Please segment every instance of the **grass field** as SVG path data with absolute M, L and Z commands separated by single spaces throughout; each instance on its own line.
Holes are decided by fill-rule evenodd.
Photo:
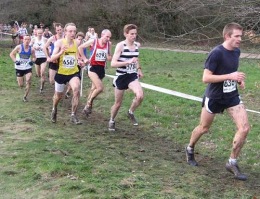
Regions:
M 111 78 L 104 78 L 105 90 L 95 101 L 92 115 L 88 119 L 81 113 L 90 84 L 88 78 L 84 77 L 84 95 L 81 99 L 78 115 L 84 124 L 76 126 L 69 123 L 70 107 L 70 99 L 63 99 L 58 108 L 57 124 L 51 123 L 50 118 L 52 103 L 53 87 L 47 83 L 43 94 L 39 94 L 39 80 L 33 75 L 32 89 L 29 95 L 29 103 L 22 102 L 23 91 L 18 88 L 12 62 L 9 56 L 11 48 L 0 48 L 0 55 L 0 162 L 0 198 L 28 198 L 69 199 L 73 198 L 102 199 L 117 199 L 210 198 L 231 198 L 254 199 L 260 197 L 260 157 L 259 114 L 248 112 L 252 129 L 240 156 L 239 163 L 242 169 L 249 177 L 248 181 L 237 181 L 226 171 L 224 166 L 229 156 L 235 129 L 233 124 L 226 114 L 218 115 L 209 133 L 201 139 L 196 149 L 196 156 L 200 166 L 195 168 L 186 164 L 184 149 L 189 140 L 191 131 L 198 124 L 201 107 L 200 103 L 145 89 L 145 98 L 141 107 L 135 112 L 140 124 L 135 128 L 125 116 L 133 97 L 132 93 L 126 92 L 123 104 L 116 119 L 117 132 L 108 132 L 107 127 L 111 108 L 114 98 Z M 202 97 L 205 87 L 201 80 L 203 69 L 203 63 L 207 55 L 142 49 L 141 54 L 141 63 L 145 77 L 140 81 L 150 84 L 196 96 Z M 246 89 L 240 92 L 243 100 L 248 109 L 260 111 L 260 68 L 257 60 L 242 59 L 240 63 L 240 70 L 247 74 Z M 115 70 L 108 67 L 107 74 L 114 75 Z

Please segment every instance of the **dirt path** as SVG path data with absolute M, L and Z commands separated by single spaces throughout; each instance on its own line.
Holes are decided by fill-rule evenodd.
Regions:
M 154 49 L 165 51 L 183 52 L 197 53 L 200 54 L 208 54 L 209 52 L 210 51 L 196 50 L 185 50 L 177 49 L 165 48 L 145 47 L 145 46 L 141 48 L 147 49 L 151 49 L 156 50 Z M 258 59 L 260 59 L 260 54 L 246 53 L 241 53 L 240 58 Z

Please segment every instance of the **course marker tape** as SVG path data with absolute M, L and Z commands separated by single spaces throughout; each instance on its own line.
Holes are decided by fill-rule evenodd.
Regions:
M 10 35 L 14 35 L 9 33 L 4 32 L 0 32 L 0 34 Z
M 179 92 L 168 89 L 167 89 L 160 87 L 144 83 L 140 82 L 142 87 L 159 92 L 163 93 L 168 94 L 179 97 L 186 99 L 187 99 L 195 101 L 202 102 L 202 98 L 194 96 Z M 248 109 L 245 109 L 249 112 L 260 114 L 260 112 Z M 106 74 L 107 77 L 113 78 L 116 76 Z

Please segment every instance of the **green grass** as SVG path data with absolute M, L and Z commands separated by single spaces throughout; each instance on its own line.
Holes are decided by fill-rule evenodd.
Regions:
M 259 147 L 259 114 L 253 113 L 248 113 L 252 128 L 239 159 L 242 170 L 249 175 L 249 181 L 243 182 L 234 180 L 232 175 L 225 171 L 224 164 L 229 156 L 235 128 L 226 113 L 217 116 L 210 132 L 201 139 L 197 146 L 196 156 L 200 166 L 195 168 L 186 164 L 184 146 L 188 143 L 191 131 L 198 124 L 201 107 L 200 103 L 144 89 L 145 97 L 141 107 L 135 112 L 140 124 L 137 128 L 132 126 L 125 116 L 133 97 L 132 93 L 126 91 L 123 104 L 116 119 L 116 126 L 118 130 L 114 133 L 107 131 L 107 125 L 111 108 L 114 98 L 111 78 L 104 78 L 105 90 L 95 101 L 92 115 L 86 119 L 81 113 L 90 84 L 88 79 L 84 77 L 84 95 L 81 99 L 78 115 L 83 122 L 80 126 L 71 125 L 69 119 L 70 99 L 61 100 L 58 110 L 57 124 L 52 124 L 50 120 L 50 113 L 52 106 L 53 87 L 47 84 L 44 94 L 39 95 L 39 80 L 34 76 L 28 104 L 22 102 L 23 91 L 19 89 L 16 83 L 13 65 L 9 57 L 10 49 L 2 48 L 0 52 L 0 124 L 0 194 L 2 198 L 67 198 L 110 199 L 137 198 L 143 199 L 186 198 L 247 198 L 260 197 Z M 144 74 L 143 82 L 192 95 L 202 97 L 205 87 L 201 80 L 206 55 L 142 49 L 141 54 L 141 63 Z M 240 61 L 242 71 L 247 73 L 246 90 L 240 92 L 248 109 L 259 111 L 260 103 L 259 79 L 260 73 L 258 61 L 244 59 Z M 106 72 L 114 76 L 115 70 L 109 67 Z

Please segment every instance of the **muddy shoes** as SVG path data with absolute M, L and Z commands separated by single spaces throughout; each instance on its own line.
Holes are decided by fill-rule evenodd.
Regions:
M 226 170 L 234 174 L 234 175 L 236 179 L 244 181 L 247 180 L 247 176 L 246 175 L 241 173 L 239 168 L 237 164 L 232 164 L 228 162 L 226 164 Z
M 193 150 L 191 151 L 188 150 L 186 146 L 185 148 L 185 150 L 187 161 L 187 163 L 192 166 L 198 166 L 198 164 L 196 160 L 195 161 L 194 152 Z

